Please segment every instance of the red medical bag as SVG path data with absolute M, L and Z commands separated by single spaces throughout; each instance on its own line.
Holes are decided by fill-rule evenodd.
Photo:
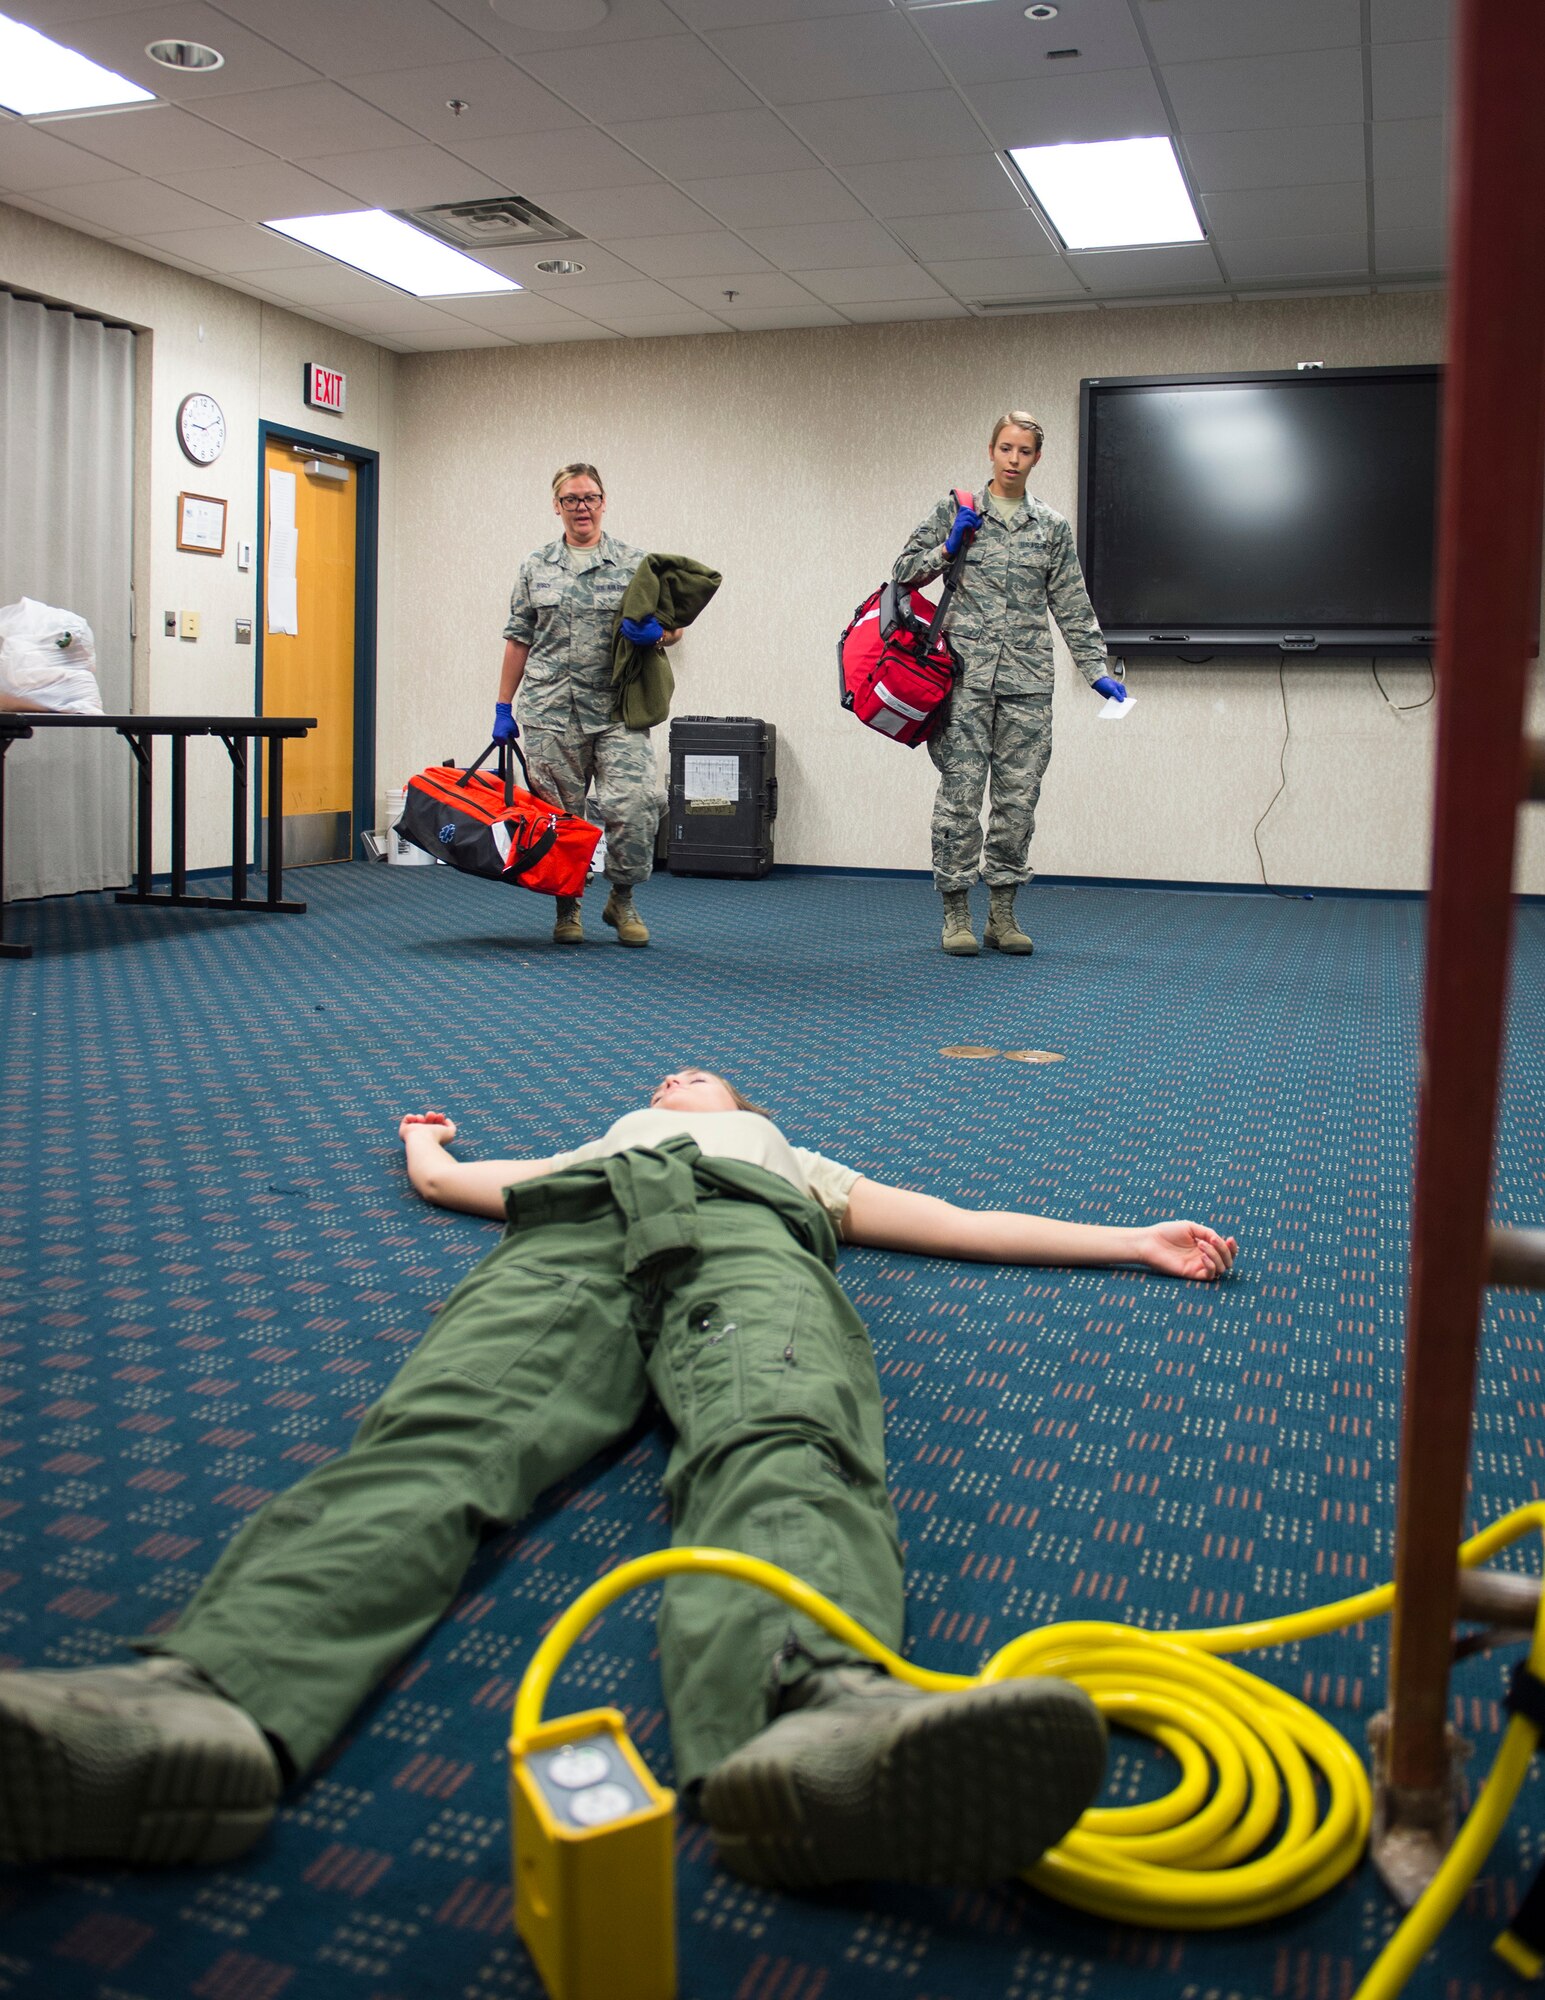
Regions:
M 840 703 L 867 726 L 910 748 L 929 739 L 947 720 L 949 699 L 960 665 L 941 629 L 972 539 L 968 536 L 950 565 L 938 605 L 917 591 L 888 582 L 860 605 L 838 643 Z M 956 505 L 975 507 L 971 493 L 956 489 Z
M 408 841 L 463 872 L 506 882 L 546 895 L 577 896 L 584 892 L 593 853 L 601 836 L 601 828 L 514 785 L 506 746 L 491 744 L 475 764 L 463 770 L 452 763 L 429 767 L 408 780 L 402 816 L 394 828 Z M 496 747 L 499 752 L 497 776 L 479 768 Z M 528 787 L 531 779 L 517 742 L 513 746 Z

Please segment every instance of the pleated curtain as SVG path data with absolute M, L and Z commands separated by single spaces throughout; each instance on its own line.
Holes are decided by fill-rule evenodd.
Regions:
M 131 331 L 0 291 L 0 604 L 27 596 L 82 615 L 93 628 L 103 709 L 118 715 L 130 711 L 135 336 Z M 131 755 L 113 731 L 40 731 L 9 749 L 6 760 L 5 868 L 7 897 L 25 898 L 121 886 L 130 880 Z

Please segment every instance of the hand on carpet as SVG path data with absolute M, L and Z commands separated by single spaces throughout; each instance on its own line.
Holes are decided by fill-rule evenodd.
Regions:
M 1184 1220 L 1175 1220 L 1151 1226 L 1144 1234 L 1142 1261 L 1152 1268 L 1172 1276 L 1188 1279 L 1209 1280 L 1225 1276 L 1231 1271 L 1238 1248 L 1235 1238 L 1221 1236 L 1209 1227 Z
M 458 1133 L 453 1121 L 443 1113 L 431 1112 L 419 1114 L 405 1114 L 400 1122 L 398 1136 L 406 1143 L 412 1130 L 428 1130 L 428 1135 L 437 1143 L 443 1145 L 452 1142 Z

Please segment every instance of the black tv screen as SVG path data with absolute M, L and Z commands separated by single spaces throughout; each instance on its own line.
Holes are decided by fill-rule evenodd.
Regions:
M 1112 651 L 1138 654 L 1269 650 L 1412 653 L 1431 649 L 1441 370 L 1437 366 L 1088 379 L 1081 386 L 1079 546 L 1091 598 Z

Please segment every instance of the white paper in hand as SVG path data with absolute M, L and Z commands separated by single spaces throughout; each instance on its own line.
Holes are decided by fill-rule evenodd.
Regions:
M 1113 697 L 1107 697 L 1102 704 L 1101 720 L 1122 720 L 1135 704 L 1135 696 L 1128 692 L 1124 700 Z

